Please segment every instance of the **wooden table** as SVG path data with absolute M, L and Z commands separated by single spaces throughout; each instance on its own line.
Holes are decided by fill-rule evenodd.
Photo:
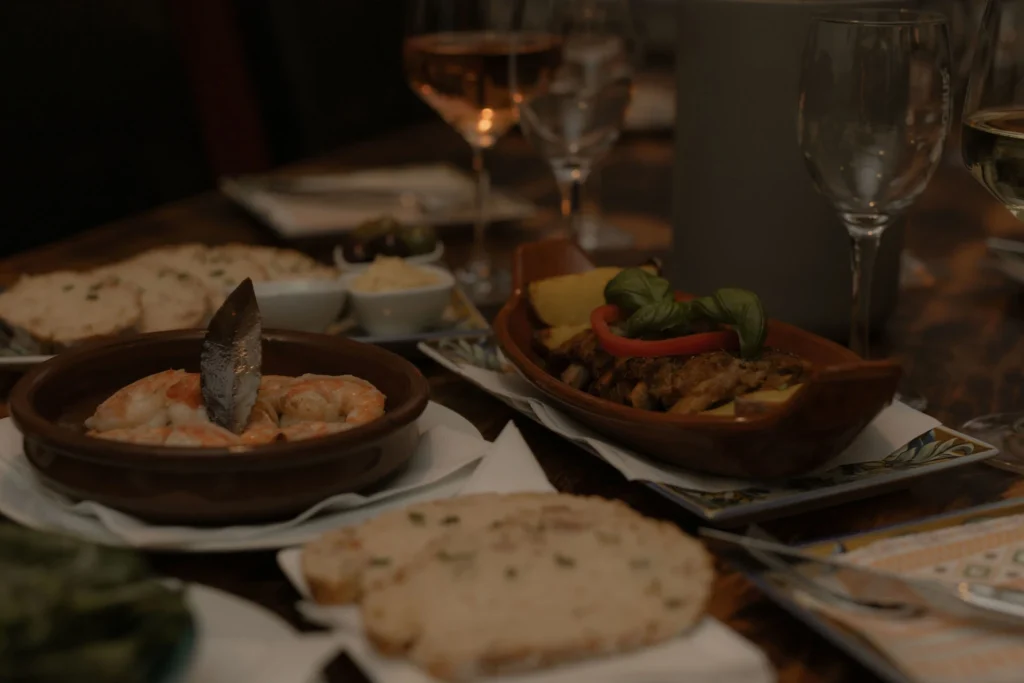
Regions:
M 907 362 L 910 383 L 930 401 L 930 412 L 951 426 L 983 412 L 1024 409 L 1024 299 L 1019 288 L 985 265 L 984 236 L 1022 232 L 1014 220 L 954 164 L 940 170 L 925 197 L 916 205 L 908 225 L 908 248 L 938 276 L 934 287 L 905 292 L 887 331 L 885 345 Z M 0 285 L 10 282 L 20 273 L 97 265 L 165 242 L 274 242 L 259 224 L 220 196 L 211 193 L 90 231 L 74 238 L 0 262 Z M 516 423 L 555 486 L 564 491 L 622 498 L 646 514 L 673 520 L 692 531 L 697 521 L 643 486 L 626 483 L 613 469 L 431 363 L 421 365 L 432 385 L 433 399 L 465 415 L 491 440 L 510 419 Z M 981 464 L 926 479 L 901 492 L 767 524 L 768 530 L 790 542 L 868 529 L 1003 498 L 1024 495 L 1024 483 L 1017 477 Z M 759 594 L 742 578 L 723 567 L 709 611 L 766 650 L 784 683 L 873 680 L 872 675 Z M 598 255 L 603 260 L 627 263 L 643 254 L 664 249 L 668 245 L 672 144 L 666 139 L 644 137 L 624 140 L 614 152 L 603 174 L 601 194 L 605 213 L 633 232 L 638 242 L 635 254 Z M 228 590 L 267 606 L 303 630 L 311 629 L 292 608 L 297 595 L 276 568 L 273 552 L 206 555 L 154 554 L 151 560 L 161 572 Z M 492 238 L 493 251 L 506 259 L 511 244 L 530 237 L 555 217 L 556 191 L 547 168 L 520 138 L 504 140 L 489 159 L 496 185 L 509 185 L 549 208 L 528 225 L 498 231 Z M 404 131 L 348 149 L 312 166 L 351 167 L 443 159 L 465 165 L 469 153 L 455 135 L 438 125 Z M 329 681 L 362 681 L 362 677 L 343 655 L 328 667 Z M 467 231 L 444 235 L 454 265 L 466 257 Z M 309 250 L 324 253 L 326 244 L 308 243 Z

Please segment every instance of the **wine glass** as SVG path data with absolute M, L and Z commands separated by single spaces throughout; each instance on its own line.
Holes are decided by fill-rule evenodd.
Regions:
M 799 98 L 798 139 L 808 169 L 818 191 L 832 202 L 849 234 L 852 246 L 853 303 L 851 315 L 850 348 L 866 359 L 870 353 L 869 305 L 875 258 L 883 232 L 921 194 L 939 164 L 949 125 L 951 60 L 945 20 L 941 14 L 906 10 L 852 10 L 823 15 L 813 20 L 804 49 Z
M 532 26 L 559 40 L 555 70 L 550 77 L 539 82 L 530 79 L 530 53 L 517 49 L 511 62 L 510 78 L 519 91 L 517 100 L 520 125 L 526 138 L 551 165 L 562 196 L 561 208 L 566 232 L 585 249 L 628 243 L 631 239 L 603 221 L 588 220 L 583 211 L 583 188 L 594 166 L 604 157 L 619 137 L 631 97 L 634 39 L 628 4 L 625 0 L 521 0 L 524 5 L 524 19 Z M 519 88 L 520 83 L 534 87 Z
M 973 177 L 999 200 L 1019 220 L 1024 221 L 1024 82 L 1020 79 L 1024 64 L 1024 0 L 993 0 L 986 6 L 975 47 L 963 113 L 962 156 Z M 1002 453 L 986 462 L 1024 475 L 1024 412 L 987 415 L 973 419 L 964 425 L 963 431 L 988 442 L 999 448 Z
M 557 63 L 560 41 L 554 36 L 523 31 L 522 14 L 517 2 L 496 2 L 488 0 L 411 0 L 409 4 L 407 30 L 403 51 L 405 70 L 412 89 L 470 144 L 473 154 L 473 168 L 476 178 L 476 213 L 471 254 L 466 266 L 455 274 L 473 301 L 489 301 L 500 298 L 507 281 L 507 272 L 497 273 L 485 244 L 485 233 L 488 222 L 489 177 L 484 162 L 483 151 L 491 147 L 517 122 L 516 94 L 510 83 L 510 55 L 517 50 L 521 66 L 516 86 L 524 92 L 546 77 Z

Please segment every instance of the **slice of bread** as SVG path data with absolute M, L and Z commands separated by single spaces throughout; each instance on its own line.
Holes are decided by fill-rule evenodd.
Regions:
M 172 270 L 186 273 L 198 280 L 205 289 L 210 310 L 214 311 L 221 305 L 233 288 L 247 278 L 257 282 L 269 279 L 265 270 L 259 265 L 239 254 L 233 254 L 219 247 L 203 247 L 199 245 L 188 244 L 151 250 L 136 257 L 136 261 L 148 264 L 154 264 Z
M 320 263 L 314 259 L 296 250 L 254 245 L 232 243 L 216 249 L 230 256 L 247 259 L 258 265 L 266 272 L 269 279 L 277 281 L 300 279 L 332 279 L 338 277 L 339 273 L 335 268 Z
M 151 332 L 202 327 L 210 311 L 206 289 L 200 281 L 189 273 L 135 259 L 131 259 L 95 272 L 115 276 L 139 288 L 142 311 L 139 327 L 140 332 Z
M 558 496 L 556 500 L 480 527 L 451 531 L 430 543 L 388 581 L 366 591 L 361 612 L 368 637 L 385 654 L 404 654 L 433 676 L 450 681 L 465 681 L 484 675 L 532 670 L 578 659 L 620 653 L 661 642 L 682 633 L 699 620 L 709 594 L 713 575 L 711 560 L 701 544 L 670 524 L 645 518 L 624 505 L 600 499 Z
M 67 271 L 60 271 L 38 276 L 24 276 L 12 287 L 0 294 L 0 317 L 9 324 L 58 349 L 94 337 L 115 335 L 134 330 L 141 319 L 142 311 L 138 288 L 108 275 Z
M 335 530 L 304 546 L 301 557 L 303 572 L 315 601 L 325 604 L 342 604 L 357 601 L 367 589 L 379 586 L 427 544 L 455 528 L 478 528 L 517 512 L 535 508 L 553 494 L 508 494 L 487 493 L 422 503 L 385 513 L 360 525 Z

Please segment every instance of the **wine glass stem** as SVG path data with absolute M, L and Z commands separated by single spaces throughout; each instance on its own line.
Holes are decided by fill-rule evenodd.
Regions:
M 583 209 L 583 191 L 586 178 L 589 170 L 581 167 L 575 167 L 556 172 L 556 178 L 561 194 L 561 212 L 570 238 L 579 239 L 579 230 Z
M 882 220 L 878 217 L 872 217 L 868 220 L 860 219 L 844 218 L 852 243 L 851 261 L 852 273 L 852 308 L 849 346 L 856 353 L 867 360 L 870 356 L 870 303 L 872 295 L 873 272 L 882 233 L 888 223 L 888 219 Z
M 473 146 L 472 166 L 476 179 L 475 202 L 475 219 L 473 229 L 473 240 L 469 262 L 467 269 L 485 280 L 490 274 L 491 260 L 485 244 L 486 229 L 489 221 L 488 208 L 490 185 L 490 179 L 484 161 L 483 147 Z

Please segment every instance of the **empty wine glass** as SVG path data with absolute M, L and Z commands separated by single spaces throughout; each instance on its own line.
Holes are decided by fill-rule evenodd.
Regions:
M 483 151 L 491 147 L 517 122 L 516 92 L 510 84 L 509 59 L 514 50 L 519 56 L 518 91 L 527 91 L 536 83 L 546 78 L 556 63 L 561 41 L 547 34 L 524 32 L 519 3 L 484 0 L 410 0 L 404 52 L 405 71 L 413 90 L 468 142 L 473 151 L 473 167 L 476 178 L 476 215 L 470 259 L 457 275 L 470 297 L 479 302 L 500 298 L 508 273 L 496 273 L 485 243 L 485 232 L 488 220 L 489 177 L 484 164 Z
M 988 190 L 1019 220 L 1024 221 L 1024 82 L 1020 79 L 1024 64 L 1024 0 L 993 0 L 986 6 L 976 42 L 963 114 L 962 156 L 973 177 Z M 973 419 L 964 425 L 963 430 L 998 447 L 1001 454 L 985 462 L 1024 475 L 1024 412 L 987 415 Z
M 866 359 L 870 353 L 869 305 L 875 257 L 884 231 L 922 193 L 940 161 L 950 118 L 950 53 L 945 21 L 941 14 L 904 10 L 853 10 L 823 15 L 813 20 L 804 50 L 799 99 L 798 134 L 800 147 L 815 186 L 835 207 L 850 236 L 852 246 L 853 302 L 851 316 L 850 348 Z
M 583 211 L 583 188 L 596 163 L 604 157 L 619 137 L 631 96 L 634 42 L 628 4 L 625 0 L 520 0 L 524 5 L 524 18 L 529 24 L 561 40 L 556 69 L 551 77 L 526 89 L 519 89 L 517 101 L 521 128 L 533 147 L 550 163 L 562 195 L 562 210 L 567 232 L 585 248 L 590 249 L 609 244 L 622 245 L 622 237 L 616 229 L 602 221 L 586 220 Z M 528 77 L 528 52 L 517 50 L 511 62 L 511 79 L 518 84 Z

